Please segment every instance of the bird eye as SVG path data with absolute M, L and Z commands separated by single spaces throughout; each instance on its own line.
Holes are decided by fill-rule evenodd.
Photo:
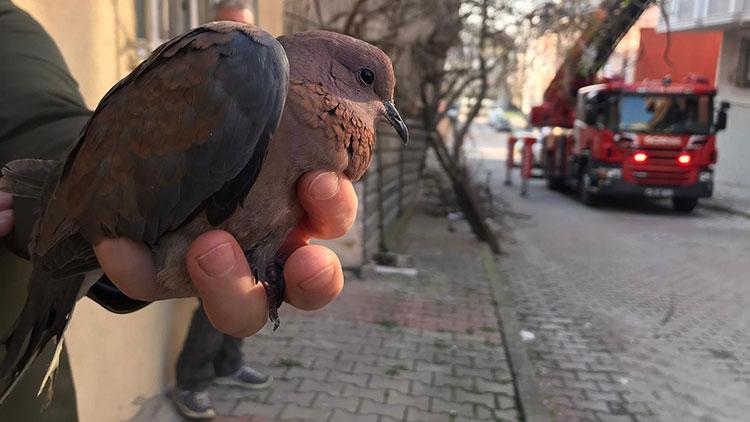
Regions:
M 361 68 L 359 75 L 360 79 L 365 85 L 370 86 L 374 83 L 375 75 L 373 71 L 369 69 L 365 68 L 363 68 L 362 70 Z

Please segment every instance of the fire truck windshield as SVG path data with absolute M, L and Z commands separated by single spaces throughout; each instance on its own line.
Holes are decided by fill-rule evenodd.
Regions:
M 712 122 L 712 95 L 663 95 L 623 94 L 618 101 L 614 103 L 614 116 L 618 121 L 617 127 L 622 131 L 681 134 L 710 134 Z

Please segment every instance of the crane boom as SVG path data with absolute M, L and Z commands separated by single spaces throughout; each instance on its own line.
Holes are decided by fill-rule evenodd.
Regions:
M 575 100 L 578 89 L 594 83 L 595 75 L 606 62 L 617 44 L 647 8 L 653 4 L 654 0 L 603 0 L 595 11 L 589 16 L 578 40 L 569 51 L 544 93 L 542 105 L 533 107 L 530 118 L 532 125 L 537 127 L 552 126 L 572 128 L 575 120 Z

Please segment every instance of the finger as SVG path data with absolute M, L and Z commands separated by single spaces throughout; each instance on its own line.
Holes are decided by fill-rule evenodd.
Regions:
M 124 238 L 116 238 L 114 239 L 106 239 L 94 246 L 94 251 L 103 270 L 120 291 L 131 298 L 146 301 L 153 301 L 175 296 L 156 284 L 156 277 L 152 255 L 147 247 L 141 243 Z
M 0 192 L 0 237 L 3 237 L 7 235 L 12 231 L 14 223 L 14 217 L 12 207 L 13 196 L 10 194 L 4 192 Z
M 311 237 L 322 239 L 330 239 L 342 236 L 349 230 L 356 218 L 358 202 L 352 183 L 346 178 L 333 172 L 311 172 L 303 175 L 298 184 L 297 191 L 299 199 L 306 212 L 306 216 L 301 225 Z
M 321 308 L 336 298 L 343 288 L 344 279 L 340 261 L 334 252 L 322 245 L 309 245 L 300 248 L 293 252 L 286 262 L 284 272 L 286 283 L 286 300 L 294 306 L 304 310 L 313 310 Z
M 262 328 L 267 321 L 268 310 L 267 297 L 263 286 L 254 279 L 243 252 L 236 240 L 229 233 L 222 231 L 212 231 L 203 234 L 194 241 L 187 254 L 187 264 L 188 270 L 201 298 L 208 318 L 217 329 L 227 334 L 237 337 L 246 337 L 254 334 Z
M 0 212 L 0 237 L 4 237 L 12 232 L 14 224 L 14 215 L 12 209 L 6 209 L 1 211 Z
M 11 194 L 4 192 L 0 192 L 0 211 L 6 210 L 10 210 L 12 207 L 13 198 L 12 194 Z

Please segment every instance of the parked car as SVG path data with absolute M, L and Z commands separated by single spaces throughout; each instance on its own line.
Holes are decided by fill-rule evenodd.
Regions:
M 493 108 L 488 114 L 488 124 L 499 132 L 510 132 L 512 129 L 512 127 L 509 119 L 505 117 L 505 113 L 504 109 L 500 108 Z

